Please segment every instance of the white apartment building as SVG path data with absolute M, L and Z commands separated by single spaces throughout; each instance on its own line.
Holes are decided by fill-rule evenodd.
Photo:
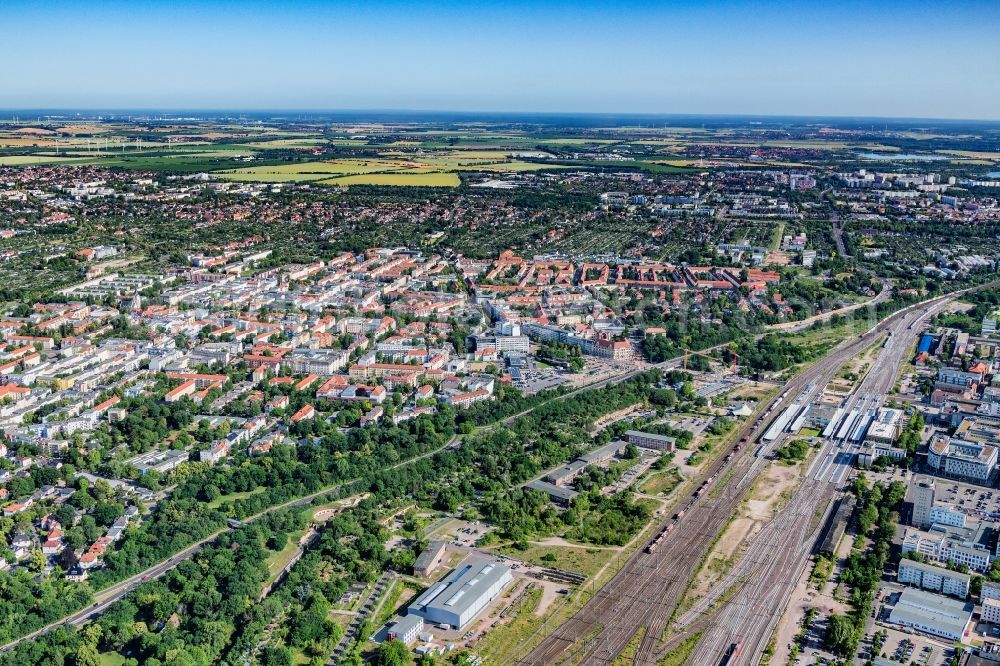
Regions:
M 897 578 L 900 583 L 904 583 L 964 599 L 969 593 L 971 579 L 970 575 L 914 560 L 904 558 L 900 560 Z
M 964 513 L 942 506 L 936 506 L 931 508 L 930 515 L 930 523 L 933 525 L 943 525 L 953 527 L 964 528 L 966 525 L 966 517 Z
M 980 596 L 981 600 L 981 620 L 995 624 L 1000 624 L 1000 583 L 988 581 L 983 581 L 982 588 Z

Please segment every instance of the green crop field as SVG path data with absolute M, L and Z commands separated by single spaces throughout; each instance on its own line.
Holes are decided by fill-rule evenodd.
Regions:
M 264 170 L 257 172 L 216 172 L 213 174 L 223 179 L 248 182 L 267 182 L 271 183 L 300 182 L 313 181 L 325 179 L 330 177 L 330 173 L 284 173 Z
M 520 172 L 535 171 L 549 169 L 568 169 L 573 167 L 563 164 L 536 163 L 520 161 L 516 161 L 499 162 L 493 163 L 487 162 L 463 165 L 458 167 L 453 167 L 457 170 L 470 171 L 478 171 L 499 172 L 503 173 L 510 172 Z

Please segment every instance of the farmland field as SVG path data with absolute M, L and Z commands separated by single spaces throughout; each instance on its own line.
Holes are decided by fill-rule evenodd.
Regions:
M 267 166 L 254 166 L 214 172 L 221 178 L 232 180 L 263 182 L 319 181 L 324 184 L 420 185 L 425 186 L 457 186 L 460 181 L 455 171 L 486 171 L 502 173 L 571 168 L 565 165 L 509 159 L 507 152 L 479 150 L 475 151 L 451 151 L 418 155 L 397 151 L 387 151 L 374 158 L 343 158 L 326 161 L 315 161 Z M 331 179 L 332 174 L 340 177 Z
M 299 173 L 291 172 L 285 173 L 269 171 L 251 172 L 244 172 L 215 172 L 215 175 L 223 179 L 247 182 L 281 183 L 294 182 L 304 182 L 322 180 L 330 177 L 330 173 Z
M 253 148 L 264 149 L 288 149 L 307 148 L 325 145 L 328 141 L 322 137 L 304 137 L 302 138 L 278 138 L 271 140 L 262 140 L 250 142 L 243 145 Z
M 0 166 L 26 166 L 63 163 L 66 164 L 78 164 L 85 161 L 64 157 L 59 157 L 52 155 L 9 155 L 5 156 L 0 156 Z
M 397 160 L 359 159 L 347 159 L 334 161 L 314 162 L 307 162 L 269 166 L 257 166 L 216 172 L 221 177 L 233 180 L 273 181 L 278 182 L 301 180 L 313 180 L 327 178 L 331 175 L 351 175 L 400 170 L 420 166 L 414 163 Z
M 461 183 L 457 174 L 453 173 L 429 172 L 427 173 L 374 173 L 353 175 L 319 181 L 320 184 L 339 185 L 370 185 L 403 186 L 444 187 L 456 187 Z

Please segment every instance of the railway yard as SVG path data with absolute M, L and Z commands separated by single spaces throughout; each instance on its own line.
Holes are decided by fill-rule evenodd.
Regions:
M 853 437 L 894 384 L 898 368 L 913 345 L 920 325 L 950 301 L 940 297 L 892 315 L 862 335 L 846 341 L 799 374 L 739 434 L 734 450 L 707 468 L 696 490 L 677 501 L 676 507 L 645 549 L 637 551 L 605 587 L 599 591 L 574 615 L 519 662 L 526 665 L 560 663 L 611 664 L 640 631 L 643 634 L 633 664 L 652 665 L 693 632 L 702 632 L 689 664 L 753 664 L 757 663 L 821 532 L 825 514 L 846 482 L 859 441 Z M 798 489 L 778 515 L 755 536 L 743 556 L 710 595 L 701 598 L 682 613 L 676 613 L 700 565 L 765 466 L 768 453 L 786 443 L 801 411 L 817 399 L 844 364 L 876 345 L 881 345 L 875 361 L 844 403 Z

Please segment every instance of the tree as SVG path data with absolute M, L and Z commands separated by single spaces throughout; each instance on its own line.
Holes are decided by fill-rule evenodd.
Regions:
M 988 571 L 987 572 L 987 579 L 993 582 L 1000 582 L 1000 559 L 994 559 L 991 563 Z
M 206 501 L 211 502 L 215 501 L 221 496 L 221 492 L 218 486 L 211 484 L 207 484 L 204 489 L 204 496 Z
M 848 616 L 840 615 L 833 615 L 830 619 L 824 641 L 825 647 L 836 654 L 846 657 L 852 653 L 855 631 L 854 624 Z
M 74 658 L 77 666 L 100 666 L 101 660 L 97 646 L 102 634 L 101 626 L 96 624 L 92 624 L 82 631 L 82 639 L 78 647 Z
M 454 662 L 455 666 L 471 666 L 473 662 L 471 653 L 466 651 L 462 651 L 454 658 Z
M 29 568 L 32 571 L 36 573 L 41 573 L 45 568 L 47 561 L 46 557 L 41 550 L 35 550 L 31 552 Z
M 267 541 L 267 548 L 273 551 L 280 551 L 287 545 L 288 541 L 287 533 L 283 532 L 276 532 L 269 537 Z
M 54 511 L 54 515 L 64 530 L 72 526 L 76 513 L 74 509 L 67 504 L 63 504 Z
M 98 524 L 106 527 L 111 525 L 120 517 L 124 515 L 125 508 L 121 503 L 101 502 L 94 506 L 93 515 Z
M 858 522 L 858 533 L 862 535 L 867 534 L 878 517 L 878 507 L 873 503 L 869 502 L 862 510 L 859 515 Z
M 283 647 L 268 646 L 263 653 L 263 663 L 267 666 L 293 666 L 292 654 L 287 648 Z
M 410 661 L 410 654 L 406 645 L 398 639 L 383 642 L 380 646 L 377 655 L 377 662 L 379 666 L 406 666 Z
M 101 659 L 96 646 L 92 644 L 84 642 L 79 645 L 74 656 L 74 661 L 77 666 L 101 666 Z

